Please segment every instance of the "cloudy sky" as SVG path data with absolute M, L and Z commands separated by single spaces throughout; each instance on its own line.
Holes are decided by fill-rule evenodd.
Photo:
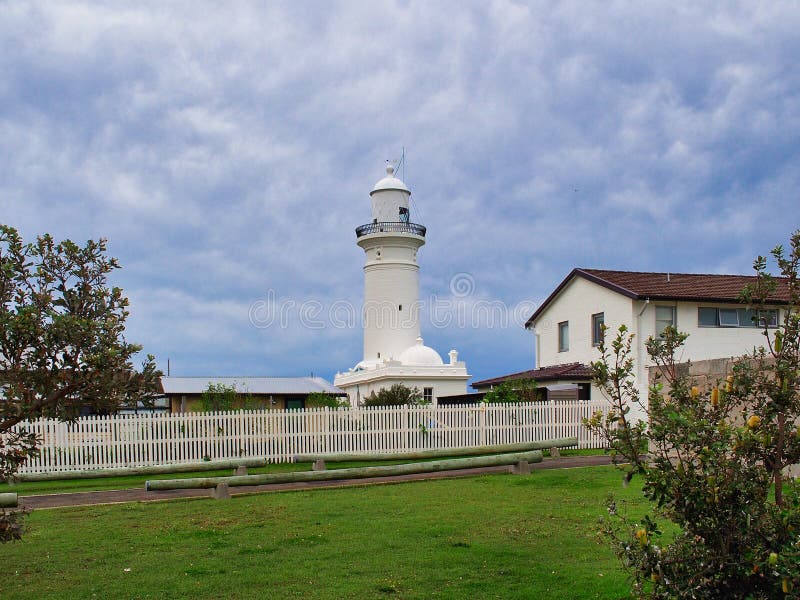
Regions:
M 370 221 L 369 192 L 389 160 L 406 159 L 399 172 L 414 194 L 413 220 L 428 226 L 427 244 L 420 253 L 424 340 L 444 355 L 454 346 L 477 379 L 533 367 L 533 338 L 520 324 L 573 267 L 748 274 L 754 257 L 783 242 L 800 224 L 800 5 L 794 2 L 284 2 L 31 3 L 11 1 L 0 5 L 0 222 L 16 226 L 28 240 L 44 232 L 78 241 L 104 236 L 124 267 L 112 278 L 132 299 L 128 335 L 175 375 L 332 375 L 360 361 L 362 339 L 358 321 L 363 283 L 363 253 L 355 244 L 354 227 Z M 476 304 L 496 308 L 475 317 Z

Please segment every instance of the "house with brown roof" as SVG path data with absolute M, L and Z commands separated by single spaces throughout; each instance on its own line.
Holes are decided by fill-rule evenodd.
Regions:
M 768 307 L 760 312 L 739 302 L 739 295 L 745 285 L 754 281 L 753 276 L 731 275 L 638 272 L 575 268 L 552 292 L 527 321 L 526 327 L 535 334 L 536 371 L 560 365 L 575 364 L 586 366 L 600 357 L 598 349 L 602 325 L 606 324 L 612 336 L 623 323 L 635 337 L 634 353 L 638 389 L 644 400 L 647 394 L 647 367 L 651 365 L 643 343 L 651 336 L 659 336 L 669 324 L 690 335 L 677 359 L 682 362 L 739 356 L 764 343 L 763 326 L 775 327 L 782 319 L 788 299 L 787 288 L 779 286 Z M 599 397 L 600 391 L 592 388 L 591 397 Z
M 571 363 L 547 366 L 475 382 L 470 385 L 479 392 L 484 394 L 500 384 L 509 383 L 513 386 L 516 381 L 535 381 L 537 385 L 537 398 L 542 400 L 561 399 L 574 399 L 587 400 L 591 398 L 591 370 L 589 366 L 579 363 Z

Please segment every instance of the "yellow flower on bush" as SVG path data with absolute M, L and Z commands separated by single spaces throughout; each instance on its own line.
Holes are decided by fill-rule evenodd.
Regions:
M 647 531 L 643 528 L 641 528 L 636 531 L 635 536 L 641 545 L 647 545 L 648 541 Z

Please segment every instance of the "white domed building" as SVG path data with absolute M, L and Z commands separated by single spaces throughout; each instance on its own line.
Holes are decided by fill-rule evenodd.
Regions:
M 365 396 L 398 383 L 419 388 L 425 399 L 434 402 L 440 397 L 466 394 L 466 383 L 470 376 L 463 361 L 459 362 L 456 350 L 448 352 L 449 361 L 446 365 L 435 349 L 424 345 L 419 326 L 419 266 L 417 262 L 417 252 L 425 243 L 426 227 L 410 221 L 409 203 L 411 191 L 395 176 L 393 166 L 387 166 L 386 177 L 378 181 L 371 192 L 372 222 L 356 228 L 357 244 L 365 251 L 364 334 L 364 358 L 353 368 L 335 376 L 334 385 L 346 392 L 353 406 L 359 405 Z

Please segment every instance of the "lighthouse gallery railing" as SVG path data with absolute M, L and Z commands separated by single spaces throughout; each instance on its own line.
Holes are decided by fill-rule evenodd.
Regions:
M 402 222 L 375 222 L 362 225 L 355 229 L 357 237 L 361 237 L 365 235 L 384 232 L 393 233 L 408 233 L 424 237 L 426 232 L 426 227 L 417 223 Z

